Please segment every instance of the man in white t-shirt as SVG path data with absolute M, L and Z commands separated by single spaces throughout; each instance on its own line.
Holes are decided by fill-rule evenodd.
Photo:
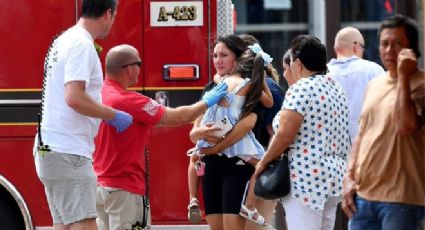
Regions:
M 99 126 L 101 120 L 105 120 L 108 124 L 116 128 L 117 133 L 125 130 L 132 122 L 132 116 L 126 113 L 101 104 L 101 91 L 103 79 L 101 64 L 94 45 L 94 40 L 107 37 L 115 19 L 117 4 L 117 0 L 82 0 L 81 17 L 76 24 L 53 41 L 46 56 L 41 119 L 34 147 L 37 174 L 44 186 L 55 229 L 96 229 L 96 177 L 94 173 L 92 162 L 92 154 L 94 150 L 94 139 L 97 134 Z
M 331 77 L 335 80 L 339 82 L 346 94 L 349 104 L 349 115 L 350 137 L 352 141 L 357 133 L 361 110 L 363 103 L 365 91 L 370 80 L 384 73 L 384 69 L 379 65 L 370 61 L 362 59 L 365 49 L 364 38 L 358 29 L 351 27 L 345 27 L 338 32 L 335 38 L 334 48 L 336 55 L 336 59 L 331 59 L 327 66 Z

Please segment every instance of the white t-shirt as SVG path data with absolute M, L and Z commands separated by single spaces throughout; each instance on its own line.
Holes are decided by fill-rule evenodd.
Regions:
M 43 144 L 47 145 L 54 151 L 70 154 L 80 155 L 91 158 L 94 151 L 94 139 L 97 134 L 100 122 L 100 119 L 88 117 L 77 112 L 67 105 L 65 101 L 65 84 L 72 81 L 85 81 L 85 91 L 94 101 L 101 102 L 101 90 L 103 81 L 103 77 L 100 60 L 94 46 L 94 42 L 89 32 L 77 25 L 69 29 L 56 39 L 49 53 L 45 64 L 46 78 L 45 94 L 41 130 Z

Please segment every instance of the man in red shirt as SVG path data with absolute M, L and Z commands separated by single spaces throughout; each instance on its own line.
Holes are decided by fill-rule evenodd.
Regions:
M 106 55 L 106 77 L 102 91 L 102 99 L 104 104 L 120 110 L 125 111 L 133 116 L 133 123 L 125 132 L 117 133 L 115 129 L 103 122 L 100 127 L 96 142 L 96 150 L 94 154 L 94 168 L 98 178 L 97 202 L 98 222 L 99 229 L 132 229 L 136 226 L 146 227 L 146 217 L 149 213 L 145 207 L 146 202 L 145 171 L 145 163 L 144 150 L 149 141 L 149 137 L 152 127 L 157 125 L 168 126 L 182 125 L 193 121 L 210 107 L 218 102 L 227 93 L 227 86 L 222 83 L 204 95 L 200 101 L 191 105 L 174 108 L 165 107 L 150 98 L 135 92 L 127 91 L 127 87 L 136 83 L 140 71 L 141 61 L 137 49 L 129 45 L 120 45 L 112 48 Z

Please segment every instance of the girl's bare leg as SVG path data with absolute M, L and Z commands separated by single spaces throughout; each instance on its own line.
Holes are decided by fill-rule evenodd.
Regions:
M 256 178 L 255 180 L 254 176 L 251 176 L 249 183 L 247 194 L 245 202 L 245 206 L 250 210 L 252 211 L 255 210 L 255 206 L 256 198 L 254 191 L 255 184 Z M 254 158 L 250 158 L 252 159 L 248 160 L 248 163 L 255 167 L 258 161 L 258 160 Z
M 255 222 L 260 225 L 266 225 L 267 222 L 264 221 L 264 217 L 257 211 L 256 206 L 256 196 L 254 192 L 254 189 L 256 180 L 253 174 L 250 179 L 246 197 L 245 202 L 241 209 L 240 215 L 241 215 Z M 247 162 L 249 163 L 255 167 L 255 166 L 258 161 L 259 160 L 253 159 L 252 159 Z
M 188 218 L 191 223 L 198 223 L 202 221 L 202 213 L 201 213 L 199 200 L 197 199 L 198 189 L 199 184 L 200 180 L 196 173 L 195 164 L 198 161 L 199 157 L 195 155 L 192 155 L 189 163 L 188 170 L 188 184 L 190 199 L 189 198 L 188 213 Z
M 251 176 L 249 183 L 246 199 L 245 201 L 245 205 L 249 210 L 254 211 L 256 207 L 255 208 L 256 197 L 254 191 L 255 184 L 256 178 L 255 180 L 254 176 Z
M 197 176 L 195 168 L 195 163 L 198 161 L 199 157 L 195 155 L 192 155 L 190 159 L 189 165 L 188 168 L 188 186 L 190 198 L 189 200 L 192 200 L 192 198 L 196 198 L 197 200 L 198 194 L 198 190 L 200 178 Z

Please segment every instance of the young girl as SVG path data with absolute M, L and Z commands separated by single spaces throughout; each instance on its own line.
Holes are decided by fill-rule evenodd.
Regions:
M 268 107 L 273 106 L 273 101 L 271 93 L 264 79 L 264 66 L 272 62 L 270 56 L 263 52 L 257 43 L 248 49 L 239 59 L 239 63 L 236 67 L 233 74 L 224 76 L 219 80 L 225 82 L 228 86 L 228 93 L 225 98 L 221 100 L 217 106 L 214 106 L 207 110 L 200 124 L 201 125 L 212 124 L 213 128 L 218 123 L 226 123 L 231 126 L 220 126 L 225 128 L 234 126 L 238 121 L 250 113 L 259 101 Z M 255 167 L 256 163 L 261 159 L 264 153 L 264 149 L 255 138 L 253 132 L 249 131 L 240 141 L 221 152 L 228 157 L 238 157 Z M 242 206 L 239 213 L 242 216 L 261 225 L 266 225 L 264 218 L 258 212 L 255 207 L 255 197 L 254 192 L 255 178 L 251 177 L 245 202 Z M 192 152 L 196 155 L 200 155 L 198 150 L 201 148 L 214 146 L 204 139 L 200 139 Z M 189 205 L 189 219 L 191 220 L 191 213 L 196 214 L 200 205 L 195 205 L 191 210 L 191 205 Z M 202 161 L 198 158 L 197 165 L 202 167 Z M 223 136 L 223 132 L 216 136 Z M 192 179 L 198 177 L 188 177 Z M 190 203 L 195 203 L 193 199 Z M 196 179 L 196 185 L 199 179 Z

